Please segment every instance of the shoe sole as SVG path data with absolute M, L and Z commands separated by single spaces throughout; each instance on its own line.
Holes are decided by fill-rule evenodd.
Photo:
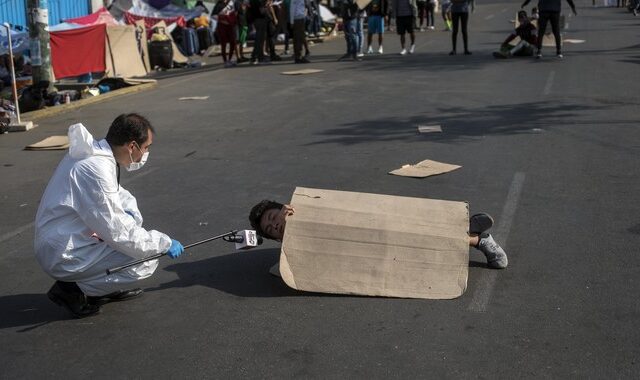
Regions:
M 489 215 L 484 213 L 480 213 L 474 215 L 470 217 L 470 222 L 469 233 L 473 235 L 479 235 L 491 228 L 493 226 L 494 222 L 493 218 Z

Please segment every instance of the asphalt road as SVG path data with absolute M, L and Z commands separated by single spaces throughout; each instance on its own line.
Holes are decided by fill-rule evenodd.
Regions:
M 33 131 L 0 136 L 0 215 L 0 378 L 8 378 L 492 378 L 638 378 L 640 300 L 638 248 L 640 241 L 638 90 L 640 54 L 637 19 L 620 9 L 591 7 L 591 2 L 578 2 L 579 17 L 571 17 L 564 38 L 587 40 L 581 44 L 566 44 L 564 61 L 553 58 L 553 48 L 545 48 L 545 58 L 498 61 L 490 56 L 509 31 L 518 6 L 496 1 L 479 3 L 470 23 L 470 56 L 449 57 L 450 34 L 442 31 L 418 33 L 416 55 L 400 57 L 398 37 L 388 32 L 383 56 L 367 56 L 363 62 L 334 62 L 345 48 L 341 39 L 313 46 L 311 67 L 325 70 L 320 74 L 286 77 L 279 73 L 301 67 L 288 64 L 206 71 L 163 79 L 156 89 L 90 106 L 48 119 Z M 80 121 L 101 138 L 117 114 L 132 111 L 146 114 L 158 130 L 148 164 L 138 173 L 124 174 L 123 183 L 137 197 L 147 227 L 163 231 L 187 244 L 234 228 L 246 228 L 248 209 L 263 197 L 287 201 L 297 186 L 469 201 L 471 212 L 486 211 L 497 217 L 494 232 L 509 254 L 510 267 L 500 272 L 485 268 L 483 256 L 472 249 L 467 292 L 451 301 L 394 299 L 313 294 L 294 291 L 266 271 L 278 258 L 279 246 L 270 241 L 258 249 L 238 254 L 222 241 L 197 247 L 176 260 L 164 259 L 155 275 L 142 283 L 146 295 L 135 301 L 106 305 L 99 316 L 76 321 L 44 295 L 53 282 L 40 269 L 33 255 L 33 220 L 43 189 L 64 151 L 30 152 L 21 148 L 48 136 L 65 134 L 68 126 Z M 459 171 L 420 180 L 387 175 L 393 168 L 427 159 L 463 165 Z M 442 134 L 419 135 L 416 130 L 419 124 L 442 124 Z M 207 101 L 177 101 L 180 96 L 211 96 Z

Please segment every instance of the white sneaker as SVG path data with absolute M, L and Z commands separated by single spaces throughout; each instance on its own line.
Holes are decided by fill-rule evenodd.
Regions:
M 433 26 L 429 26 L 428 29 L 433 30 L 436 28 Z
M 372 46 L 369 46 L 367 52 L 367 54 L 373 54 L 373 50 Z
M 407 54 L 407 50 L 403 48 L 400 53 L 400 55 L 405 55 Z
M 409 51 L 409 54 L 414 54 L 415 50 L 415 44 L 412 44 Z
M 383 54 L 383 46 L 380 46 L 378 50 L 378 52 L 379 54 Z
M 363 57 L 364 55 L 364 54 L 360 52 L 360 53 L 357 54 L 357 57 Z
M 424 26 L 423 28 L 422 26 L 420 29 L 420 32 L 424 32 L 425 30 Z
M 563 59 L 563 54 L 562 53 L 558 53 L 556 57 L 559 59 Z

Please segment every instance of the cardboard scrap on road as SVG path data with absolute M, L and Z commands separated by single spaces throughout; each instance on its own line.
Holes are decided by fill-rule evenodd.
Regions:
M 283 72 L 280 74 L 287 75 L 304 75 L 317 73 L 325 71 L 321 69 L 301 69 L 303 70 L 289 71 Z
M 576 44 L 585 43 L 586 41 L 587 40 L 577 39 L 564 39 L 563 42 L 567 43 Z
M 447 173 L 460 168 L 461 166 L 429 160 L 425 160 L 413 165 L 404 165 L 400 168 L 389 172 L 389 174 L 408 177 L 421 178 Z
M 419 125 L 418 128 L 419 133 L 433 133 L 442 132 L 442 129 L 440 125 Z
M 208 96 L 192 96 L 188 97 L 180 97 L 179 99 L 180 101 L 191 100 L 206 100 L 210 97 Z
M 43 140 L 33 144 L 29 145 L 24 148 L 26 150 L 66 150 L 69 146 L 69 141 L 68 136 L 50 136 Z
M 287 285 L 298 290 L 326 293 L 394 297 L 434 299 L 449 299 L 458 297 L 464 293 L 467 284 L 469 251 L 468 242 L 468 203 L 363 193 L 316 189 L 297 187 L 290 201 L 296 212 L 287 221 L 280 257 L 279 272 Z M 277 271 L 272 267 L 272 274 L 277 275 Z

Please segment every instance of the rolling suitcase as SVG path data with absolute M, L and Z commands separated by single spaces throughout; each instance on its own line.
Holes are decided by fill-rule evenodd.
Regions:
M 212 40 L 211 35 L 209 28 L 205 27 L 201 27 L 197 29 L 197 34 L 199 46 L 200 50 L 205 50 L 209 48 L 212 44 Z
M 184 55 L 191 56 L 199 53 L 200 51 L 197 35 L 195 29 L 191 28 L 182 28 L 182 46 Z
M 172 47 L 171 40 L 167 40 L 163 41 L 151 41 L 149 44 L 149 59 L 151 68 L 153 69 L 157 66 L 164 69 L 170 69 L 172 66 L 173 55 L 173 51 Z

